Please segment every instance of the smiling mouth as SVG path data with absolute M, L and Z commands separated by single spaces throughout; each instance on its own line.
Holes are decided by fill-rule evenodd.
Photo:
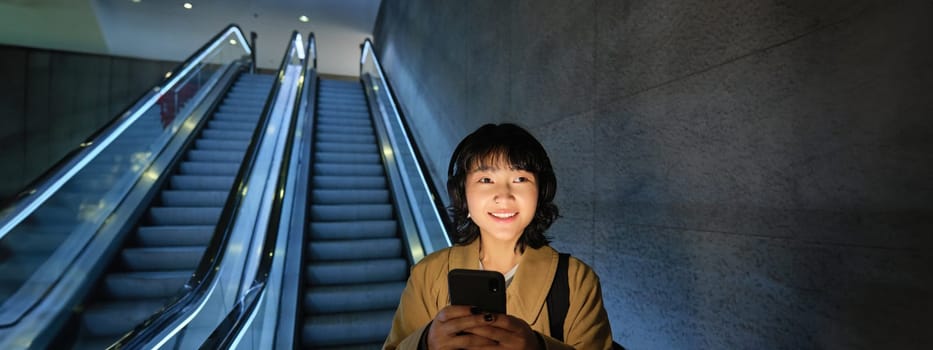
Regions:
M 513 213 L 488 213 L 491 215 L 498 218 L 502 219 L 506 219 L 511 218 L 517 215 L 519 213 L 515 212 L 511 212 Z

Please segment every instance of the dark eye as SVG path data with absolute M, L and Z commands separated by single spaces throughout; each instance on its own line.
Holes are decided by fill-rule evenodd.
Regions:
M 520 183 L 524 182 L 528 182 L 530 180 L 526 177 L 519 177 L 515 179 L 514 182 Z
M 492 181 L 491 179 L 487 177 L 482 177 L 484 178 L 480 178 L 478 182 L 481 183 L 492 183 Z

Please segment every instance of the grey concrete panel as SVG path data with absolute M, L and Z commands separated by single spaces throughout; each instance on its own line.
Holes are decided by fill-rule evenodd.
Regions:
M 598 0 L 596 15 L 598 47 L 596 65 L 600 105 L 691 75 L 815 31 L 830 23 L 836 23 L 858 14 L 880 2 L 867 0 L 857 1 L 833 1 L 813 3 L 794 1 L 778 1 L 774 2 L 730 0 L 673 2 Z
M 594 185 L 595 170 L 594 161 L 594 147 L 593 138 L 595 113 L 585 113 L 580 115 L 567 118 L 548 124 L 537 124 L 525 125 L 539 140 L 543 145 L 548 153 L 555 171 L 558 186 L 555 201 L 559 208 L 561 216 L 569 218 L 593 220 L 593 200 L 596 194 L 596 189 Z
M 467 85 L 467 89 L 465 105 L 467 118 L 472 121 L 496 121 L 513 119 L 510 106 L 511 78 L 510 79 L 511 43 L 507 38 L 511 37 L 511 20 L 514 15 L 514 2 L 504 3 L 497 1 L 478 1 L 471 4 L 467 11 L 469 27 L 462 42 L 467 46 L 465 61 L 466 69 L 462 78 Z
M 622 319 L 612 324 L 627 324 L 637 329 L 646 323 L 684 343 L 705 344 L 702 348 L 788 347 L 816 348 L 842 344 L 878 344 L 889 342 L 908 347 L 918 344 L 923 315 L 933 308 L 929 281 L 924 282 L 925 267 L 932 263 L 930 255 L 883 249 L 843 247 L 753 236 L 623 224 L 609 222 L 597 224 L 596 254 L 614 254 L 623 261 L 598 270 L 604 282 L 604 290 L 623 290 L 622 294 L 637 293 L 619 299 L 608 297 L 613 310 L 635 310 L 636 315 L 621 314 Z M 893 316 L 902 321 L 881 325 L 876 320 Z M 693 334 L 684 334 L 676 329 L 700 330 Z M 649 336 L 634 339 L 657 338 Z
M 549 0 L 551 1 L 518 2 L 513 17 L 510 41 L 512 46 L 510 83 L 511 87 L 511 114 L 516 120 L 531 123 L 546 122 L 592 110 L 596 96 L 594 69 L 595 32 L 593 19 L 595 0 L 579 0 L 569 1 Z
M 815 240 L 889 246 L 895 244 L 906 246 L 929 241 L 910 238 L 918 228 L 931 226 L 917 219 L 933 191 L 926 179 L 931 177 L 930 136 L 933 126 L 923 111 L 933 110 L 930 100 L 907 92 L 929 89 L 930 80 L 897 64 L 882 70 L 863 70 L 881 58 L 907 57 L 907 67 L 919 67 L 932 56 L 917 47 L 872 37 L 871 32 L 894 18 L 882 13 L 864 19 L 862 27 L 842 26 L 693 77 L 604 107 L 597 131 L 597 170 L 616 175 L 597 179 L 600 203 L 653 203 L 667 213 L 657 218 L 680 218 L 673 223 L 662 220 L 656 225 L 692 223 L 708 229 L 736 231 L 729 223 L 752 228 L 756 219 L 761 227 L 791 225 Z M 903 240 L 887 240 L 871 233 L 880 228 Z M 880 57 L 845 51 L 849 48 L 866 48 Z M 899 219 L 918 224 L 892 231 Z M 905 37 L 923 35 L 903 26 Z M 897 86 L 883 91 L 874 86 Z M 704 214 L 718 220 L 703 220 Z M 898 30 L 897 26 L 888 26 L 886 30 Z

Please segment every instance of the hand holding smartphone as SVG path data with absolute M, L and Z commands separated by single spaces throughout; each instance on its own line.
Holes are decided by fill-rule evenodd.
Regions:
M 455 269 L 448 272 L 448 285 L 450 296 L 451 305 L 464 305 L 476 307 L 481 312 L 485 312 L 501 314 L 506 314 L 506 305 L 505 282 L 504 277 L 501 273 L 494 271 L 462 269 Z

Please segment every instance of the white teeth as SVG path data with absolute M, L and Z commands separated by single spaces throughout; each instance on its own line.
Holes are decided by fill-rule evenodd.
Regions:
M 518 214 L 516 213 L 489 213 L 492 215 L 498 218 L 509 218 L 514 216 Z

